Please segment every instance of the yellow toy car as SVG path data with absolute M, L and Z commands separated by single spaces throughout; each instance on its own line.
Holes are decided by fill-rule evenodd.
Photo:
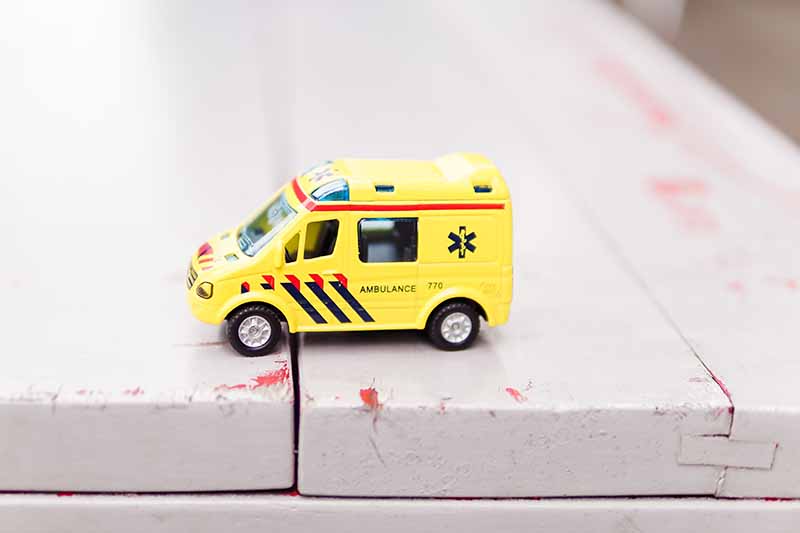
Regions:
M 509 191 L 497 168 L 481 155 L 456 153 L 431 161 L 341 159 L 324 163 L 293 179 L 240 226 L 216 236 L 198 248 L 187 271 L 187 298 L 193 314 L 205 323 L 220 324 L 227 319 L 227 335 L 233 347 L 244 356 L 259 356 L 270 352 L 282 336 L 281 322 L 287 322 L 289 332 L 409 329 L 424 329 L 435 346 L 447 350 L 465 349 L 475 341 L 482 316 L 491 327 L 507 322 L 512 294 L 512 218 Z

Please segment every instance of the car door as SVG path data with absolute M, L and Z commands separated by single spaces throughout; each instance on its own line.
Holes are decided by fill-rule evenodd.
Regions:
M 346 329 L 353 320 L 331 296 L 334 290 L 331 281 L 336 281 L 345 260 L 348 244 L 342 226 L 342 217 L 336 215 L 324 214 L 310 216 L 296 234 L 288 237 L 284 249 L 284 265 L 280 272 L 280 279 L 276 281 L 276 289 L 281 290 L 294 309 L 299 331 Z
M 395 216 L 382 213 L 354 213 L 350 215 L 352 228 L 356 241 L 349 249 L 350 268 L 346 275 L 346 288 L 340 283 L 336 286 L 361 321 L 360 329 L 389 329 L 413 327 L 416 318 L 418 263 L 418 218 L 415 213 L 402 212 Z

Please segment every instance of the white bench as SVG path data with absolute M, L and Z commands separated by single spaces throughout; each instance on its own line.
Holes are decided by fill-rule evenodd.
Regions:
M 2 128 L 15 125 L 11 158 L 0 159 L 0 227 L 4 228 L 0 317 L 4 330 L 0 366 L 0 490 L 19 492 L 0 496 L 0 523 L 16 531 L 85 527 L 151 530 L 352 529 L 518 528 L 609 531 L 625 528 L 652 531 L 786 529 L 798 516 L 797 503 L 772 500 L 798 497 L 797 361 L 800 274 L 797 270 L 798 158 L 794 148 L 606 3 L 559 4 L 439 2 L 415 4 L 192 8 L 123 4 L 81 16 L 73 28 L 46 20 L 74 20 L 70 12 L 30 13 L 8 34 L 25 52 L 11 58 L 29 69 Z M 498 163 L 512 190 L 515 221 L 515 297 L 508 325 L 484 331 L 473 349 L 460 353 L 437 352 L 414 333 L 307 335 L 300 342 L 298 369 L 292 368 L 288 345 L 269 357 L 245 360 L 224 344 L 221 330 L 194 322 L 183 300 L 183 265 L 206 236 L 240 220 L 292 173 L 335 156 L 429 158 L 456 150 L 481 151 Z M 273 494 L 72 495 L 79 492 L 187 492 L 277 489 Z M 293 377 L 299 372 L 299 450 L 295 479 Z M 361 499 L 357 496 L 468 498 L 464 500 Z

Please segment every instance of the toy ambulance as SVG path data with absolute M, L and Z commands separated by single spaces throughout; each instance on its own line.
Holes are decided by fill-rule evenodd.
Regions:
M 481 316 L 491 327 L 507 322 L 512 294 L 512 217 L 509 191 L 497 168 L 483 156 L 458 152 L 430 161 L 342 159 L 324 163 L 293 179 L 241 225 L 202 244 L 191 261 L 186 281 L 189 306 L 197 319 L 214 325 L 227 321 L 227 335 L 232 346 L 244 356 L 259 356 L 270 352 L 282 336 L 282 321 L 290 332 L 413 329 L 425 330 L 432 343 L 443 350 L 460 350 L 472 345 L 479 331 Z

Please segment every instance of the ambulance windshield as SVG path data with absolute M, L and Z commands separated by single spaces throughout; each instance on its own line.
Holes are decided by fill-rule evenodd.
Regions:
M 243 253 L 249 256 L 253 256 L 267 244 L 271 241 L 274 236 L 293 219 L 296 213 L 287 202 L 284 192 L 282 194 L 242 227 L 238 236 L 239 247 Z

